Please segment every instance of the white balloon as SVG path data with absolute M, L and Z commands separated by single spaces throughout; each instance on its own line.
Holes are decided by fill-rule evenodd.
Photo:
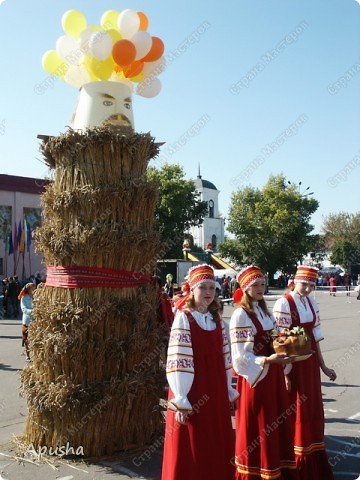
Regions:
M 89 48 L 92 54 L 97 60 L 102 61 L 106 60 L 110 56 L 112 49 L 113 44 L 110 36 L 106 32 L 98 31 L 99 32 L 94 32 L 89 41 Z
M 89 43 L 90 39 L 95 32 L 92 28 L 89 27 L 84 30 L 81 33 L 77 41 L 77 44 L 80 49 L 84 54 L 85 55 L 92 57 L 92 54 L 89 47 Z
M 150 50 L 152 46 L 152 38 L 150 34 L 144 31 L 139 31 L 136 33 L 131 38 L 131 40 L 134 44 L 136 48 L 136 55 L 135 60 L 138 60 L 144 57 Z
M 142 72 L 140 72 L 146 76 L 156 76 L 161 74 L 166 68 L 166 61 L 164 57 L 161 57 L 161 58 L 153 62 L 144 62 L 144 66 Z
M 121 34 L 124 39 L 129 39 L 139 30 L 140 24 L 140 19 L 136 11 L 130 9 L 126 9 L 120 13 L 117 21 L 117 25 L 119 30 Z
M 77 43 L 74 39 L 66 35 L 62 35 L 64 36 L 59 37 L 56 43 L 56 51 L 60 57 L 67 61 L 70 65 L 77 66 L 83 62 L 84 56 Z
M 90 77 L 84 66 L 70 66 L 67 72 L 64 77 L 64 81 L 70 85 L 76 88 L 80 88 L 83 85 L 90 82 Z
M 146 79 L 142 82 L 138 84 L 136 92 L 139 95 L 146 98 L 151 98 L 157 96 L 161 89 L 161 82 L 157 77 L 153 77 L 152 79 L 148 78 Z

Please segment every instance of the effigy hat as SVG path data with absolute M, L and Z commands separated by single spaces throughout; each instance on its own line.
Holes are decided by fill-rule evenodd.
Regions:
M 212 267 L 206 264 L 202 264 L 191 268 L 188 273 L 187 279 L 191 290 L 196 286 L 204 282 L 212 282 L 215 286 L 215 276 L 214 271 Z
M 263 273 L 258 266 L 249 266 L 242 270 L 241 270 L 237 276 L 237 280 L 239 284 L 241 289 L 245 292 L 250 286 L 258 280 L 264 280 L 265 278 L 264 274 Z
M 313 285 L 316 285 L 316 283 L 318 275 L 318 269 L 315 267 L 300 265 L 297 269 L 294 280 L 294 283 L 309 283 Z

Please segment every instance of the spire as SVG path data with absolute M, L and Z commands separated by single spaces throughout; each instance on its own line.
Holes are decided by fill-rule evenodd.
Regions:
M 200 172 L 200 162 L 198 165 L 198 177 L 197 178 L 201 179 L 202 178 Z

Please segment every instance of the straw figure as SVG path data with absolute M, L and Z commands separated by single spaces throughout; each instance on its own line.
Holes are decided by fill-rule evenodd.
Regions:
M 37 290 L 34 302 L 34 321 L 29 331 L 33 361 L 22 371 L 22 390 L 27 400 L 29 410 L 23 442 L 48 448 L 69 445 L 75 450 L 81 446 L 86 457 L 95 457 L 145 446 L 162 431 L 161 414 L 157 408 L 165 380 L 159 361 L 166 338 L 165 328 L 156 321 L 157 295 L 151 277 L 155 265 L 159 239 L 152 227 L 158 188 L 146 182 L 146 169 L 149 161 L 158 154 L 159 146 L 149 134 L 136 134 L 131 128 L 102 126 L 80 133 L 70 129 L 65 135 L 45 139 L 41 145 L 46 164 L 55 171 L 53 180 L 42 197 L 44 221 L 36 234 L 37 249 L 44 254 L 47 268 L 47 282 Z

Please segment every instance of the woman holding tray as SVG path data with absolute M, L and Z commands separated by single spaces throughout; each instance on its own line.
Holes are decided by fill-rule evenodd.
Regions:
M 284 380 L 283 365 L 292 361 L 289 357 L 272 353 L 271 333 L 274 327 L 274 320 L 267 307 L 264 299 L 265 285 L 265 276 L 257 266 L 250 266 L 240 272 L 237 278 L 240 288 L 234 294 L 234 301 L 237 307 L 230 320 L 230 333 L 233 368 L 238 376 L 237 389 L 240 395 L 239 404 L 236 414 L 236 448 L 235 453 L 236 479 L 241 480 L 271 479 L 298 480 L 298 475 L 293 448 L 293 423 L 290 417 L 294 415 L 295 407 L 290 404 Z
M 319 343 L 324 338 L 320 329 L 320 322 L 318 309 L 315 299 L 308 297 L 315 287 L 318 273 L 317 268 L 306 266 L 299 266 L 295 276 L 293 290 L 275 303 L 273 313 L 280 332 L 284 329 L 290 329 L 298 326 L 303 328 L 311 339 L 313 354 L 306 360 L 287 366 L 285 370 L 287 387 L 291 404 L 297 405 L 296 415 L 293 420 L 295 429 L 294 446 L 295 457 L 301 480 L 315 479 L 328 480 L 333 480 L 333 475 L 325 449 L 324 440 L 324 415 L 321 388 L 320 369 L 333 382 L 336 378 L 336 372 L 326 366 L 322 355 Z

